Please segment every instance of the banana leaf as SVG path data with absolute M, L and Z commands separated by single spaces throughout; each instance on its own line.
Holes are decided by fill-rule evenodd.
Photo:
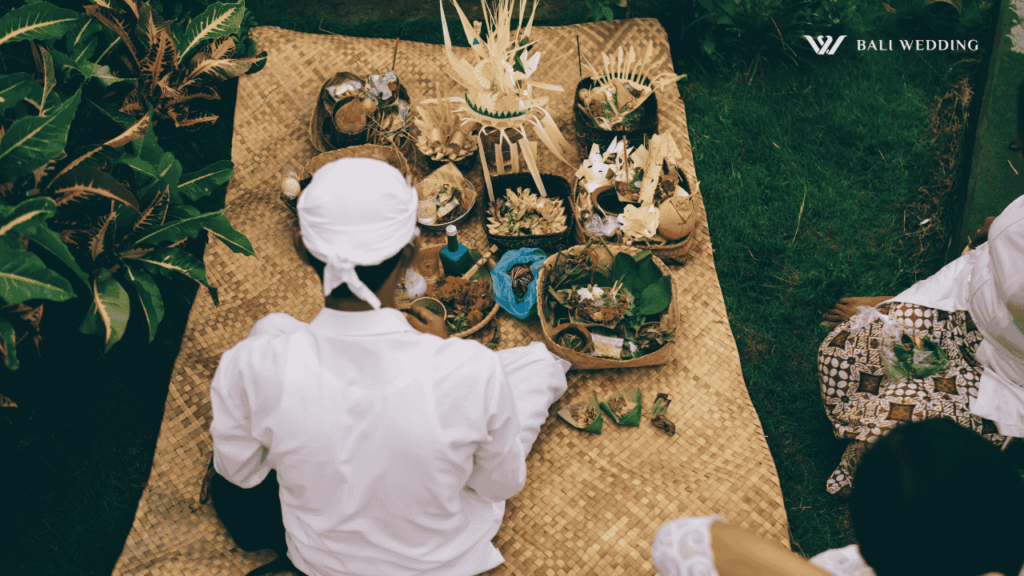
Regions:
M 591 433 L 600 434 L 603 426 L 603 417 L 600 410 L 598 400 L 595 393 L 584 402 L 572 404 L 558 411 L 558 416 L 575 428 Z
M 641 419 L 642 409 L 641 392 L 639 388 L 631 388 L 608 399 L 599 403 L 601 408 L 616 424 L 624 426 L 639 426 Z

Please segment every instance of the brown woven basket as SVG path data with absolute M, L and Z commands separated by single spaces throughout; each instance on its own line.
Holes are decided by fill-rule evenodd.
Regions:
M 306 174 L 312 176 L 320 168 L 330 162 L 343 158 L 371 158 L 385 162 L 400 170 L 404 176 L 409 177 L 411 173 L 405 157 L 400 151 L 392 147 L 373 145 L 360 145 L 322 153 L 312 158 L 305 167 Z
M 581 79 L 578 83 L 573 97 L 574 125 L 578 140 L 584 153 L 588 153 L 594 143 L 598 144 L 602 149 L 606 149 L 614 138 L 621 141 L 624 137 L 628 142 L 642 143 L 647 139 L 658 133 L 658 112 L 657 95 L 652 93 L 641 106 L 642 115 L 634 128 L 626 130 L 605 130 L 596 126 L 588 115 L 580 109 L 579 93 L 581 89 L 592 89 L 595 83 L 590 77 Z M 640 76 L 642 83 L 650 85 L 649 81 L 646 77 Z
M 492 244 L 498 244 L 507 249 L 516 249 L 525 247 L 540 248 L 549 251 L 556 248 L 566 246 L 574 234 L 574 212 L 572 205 L 569 183 L 563 178 L 547 174 L 540 174 L 548 197 L 561 199 L 566 216 L 566 231 L 557 234 L 510 236 L 500 236 L 491 234 L 486 226 L 490 208 L 490 200 L 488 194 L 480 194 L 483 213 L 483 224 L 488 241 Z M 496 199 L 505 197 L 507 189 L 528 188 L 539 194 L 533 179 L 529 173 L 516 173 L 516 174 L 496 176 L 492 179 L 492 185 Z
M 618 360 L 594 356 L 569 349 L 559 345 L 551 338 L 555 327 L 551 323 L 546 306 L 547 298 L 548 268 L 553 265 L 556 255 L 546 258 L 545 264 L 539 271 L 537 288 L 538 300 L 538 309 L 544 341 L 551 352 L 572 363 L 572 369 L 583 370 L 618 368 L 630 368 L 666 364 L 673 358 L 676 342 L 670 342 L 661 348 L 638 358 L 626 360 Z M 677 286 L 677 280 L 663 262 L 655 256 L 654 261 L 663 274 L 672 278 L 672 299 L 667 310 L 660 315 L 660 320 L 678 326 L 678 307 L 675 299 L 683 292 Z M 620 251 L 634 256 L 643 250 L 634 248 L 607 244 L 607 250 L 602 247 L 594 248 L 594 252 L 609 266 Z M 574 246 L 562 252 L 574 254 L 581 250 L 584 246 Z
M 687 237 L 675 242 L 658 245 L 641 247 L 651 250 L 652 254 L 664 260 L 672 260 L 680 263 L 684 263 L 697 244 L 698 226 Z M 581 218 L 580 209 L 575 199 L 572 203 L 574 216 L 574 229 L 576 241 L 582 244 L 596 237 L 584 228 Z M 699 187 L 684 171 L 677 168 L 694 203 L 702 199 Z M 576 194 L 582 193 L 579 183 L 577 181 Z M 621 244 L 612 244 L 618 246 L 626 246 Z
M 353 146 L 365 145 L 368 141 L 369 127 L 355 134 L 349 134 L 339 131 L 334 127 L 333 120 L 334 112 L 354 98 L 347 97 L 335 102 L 331 96 L 326 92 L 327 87 L 338 84 L 346 80 L 355 80 L 365 85 L 365 78 L 361 78 L 350 72 L 340 72 L 329 78 L 323 83 L 319 92 L 317 102 L 311 114 L 309 130 L 311 143 L 320 152 L 325 152 Z M 411 102 L 404 84 L 399 83 L 399 99 Z

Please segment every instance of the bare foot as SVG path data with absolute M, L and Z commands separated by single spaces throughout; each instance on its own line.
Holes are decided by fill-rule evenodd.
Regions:
M 864 306 L 867 307 L 874 307 L 883 302 L 892 298 L 892 296 L 882 296 L 878 297 L 849 297 L 840 299 L 834 306 L 823 315 L 824 321 L 821 325 L 826 326 L 831 330 L 841 323 L 847 321 L 857 313 L 857 308 Z

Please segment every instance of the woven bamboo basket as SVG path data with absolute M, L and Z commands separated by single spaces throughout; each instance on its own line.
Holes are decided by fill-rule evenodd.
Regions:
M 312 158 L 305 167 L 305 173 L 311 176 L 320 168 L 330 162 L 343 158 L 369 158 L 379 160 L 387 163 L 401 171 L 404 176 L 408 177 L 411 173 L 405 157 L 397 148 L 365 144 L 367 145 L 354 146 L 322 153 Z
M 538 300 L 538 309 L 544 341 L 551 352 L 572 363 L 572 370 L 588 370 L 618 368 L 630 368 L 659 365 L 669 363 L 675 354 L 676 342 L 669 342 L 661 348 L 638 358 L 626 360 L 618 360 L 594 356 L 566 348 L 557 344 L 552 338 L 555 327 L 552 325 L 547 308 L 548 268 L 554 264 L 557 254 L 546 258 L 545 264 L 539 272 L 537 288 Z M 678 307 L 675 299 L 683 292 L 677 286 L 677 280 L 661 259 L 655 256 L 654 261 L 663 274 L 672 278 L 672 300 L 659 319 L 664 322 L 678 326 Z M 610 266 L 616 254 L 623 252 L 632 255 L 639 254 L 642 250 L 634 248 L 607 244 L 607 251 L 602 247 L 593 248 L 605 264 Z M 578 253 L 584 246 L 575 246 L 561 252 L 573 254 Z
M 331 96 L 326 92 L 327 87 L 338 84 L 346 80 L 354 80 L 365 84 L 365 78 L 361 78 L 350 72 L 340 72 L 329 78 L 323 83 L 319 92 L 317 102 L 311 114 L 309 130 L 311 143 L 320 152 L 325 152 L 367 144 L 370 131 L 369 127 L 355 134 L 344 133 L 336 129 L 333 124 L 334 113 L 342 106 L 354 98 L 347 97 L 335 102 Z M 410 98 L 404 84 L 399 84 L 398 94 L 400 99 L 410 102 Z M 328 129 L 323 127 L 328 123 Z
M 644 246 L 652 251 L 654 255 L 663 260 L 672 260 L 683 264 L 687 258 L 698 244 L 697 238 L 699 223 L 687 237 L 678 241 L 660 245 Z M 582 244 L 596 237 L 584 228 L 581 216 L 579 203 L 575 202 L 575 196 L 584 192 L 577 181 L 576 192 L 572 204 L 574 216 L 574 229 L 576 241 Z M 677 168 L 696 208 L 696 206 L 702 198 L 698 185 L 688 177 L 684 171 Z M 619 246 L 626 246 L 623 244 L 612 244 Z
M 591 78 L 584 78 L 577 84 L 573 99 L 574 125 L 578 139 L 585 155 L 589 152 L 593 144 L 598 144 L 602 149 L 606 149 L 614 138 L 620 141 L 624 138 L 629 142 L 640 144 L 649 138 L 658 133 L 658 112 L 657 95 L 652 93 L 641 106 L 642 116 L 633 128 L 626 130 L 605 130 L 596 126 L 588 115 L 580 109 L 581 103 L 578 92 L 583 89 L 592 89 L 595 83 Z M 646 85 L 650 85 L 649 80 L 641 75 L 641 81 Z
M 547 174 L 540 174 L 548 197 L 561 199 L 566 217 L 566 231 L 555 234 L 539 235 L 501 236 L 491 234 L 487 226 L 487 219 L 491 205 L 488 195 L 481 194 L 483 210 L 483 224 L 488 241 L 492 244 L 498 244 L 508 249 L 514 249 L 526 247 L 539 248 L 549 251 L 566 245 L 574 234 L 574 216 L 571 203 L 570 184 L 563 178 Z M 507 189 L 528 188 L 539 194 L 532 177 L 529 173 L 516 173 L 516 174 L 496 176 L 492 179 L 492 185 L 496 199 L 504 197 Z

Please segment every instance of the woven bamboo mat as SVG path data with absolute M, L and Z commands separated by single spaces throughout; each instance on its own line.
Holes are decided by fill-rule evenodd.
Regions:
M 655 530 L 665 521 L 683 516 L 719 513 L 767 538 L 788 545 L 788 526 L 779 483 L 757 414 L 749 400 L 713 261 L 703 205 L 699 249 L 684 266 L 674 266 L 681 314 L 678 353 L 668 365 L 650 368 L 569 373 L 569 392 L 553 409 L 529 458 L 527 486 L 507 504 L 505 519 L 495 541 L 507 561 L 491 574 L 655 574 L 648 554 Z M 297 263 L 291 241 L 297 222 L 278 199 L 280 170 L 287 162 L 299 169 L 315 154 L 308 137 L 308 120 L 322 79 L 346 69 L 362 76 L 390 66 L 395 41 L 305 34 L 265 26 L 252 31 L 271 58 L 262 73 L 240 79 L 232 148 L 237 175 L 229 188 L 227 214 L 236 227 L 250 238 L 259 257 L 244 258 L 211 241 L 205 255 L 210 282 L 220 288 L 221 306 L 215 307 L 204 289 L 196 297 L 172 377 L 150 478 L 139 504 L 134 525 L 113 573 L 120 575 L 239 575 L 273 558 L 271 552 L 245 553 L 236 548 L 209 504 L 200 502 L 200 487 L 211 455 L 209 386 L 220 355 L 243 338 L 260 317 L 280 310 L 308 322 L 323 305 L 316 274 Z M 579 77 L 575 41 L 591 60 L 624 42 L 644 47 L 652 39 L 659 54 L 668 56 L 667 36 L 656 20 L 645 19 L 534 29 L 543 54 L 537 81 L 563 85 L 567 92 L 554 94 L 548 107 L 572 143 L 571 93 Z M 553 416 L 563 404 L 596 391 L 599 397 L 633 385 L 641 387 L 646 415 L 657 392 L 668 392 L 673 400 L 668 414 L 677 424 L 677 435 L 670 437 L 645 420 L 639 428 L 619 428 L 607 421 L 601 436 L 574 431 Z M 449 94 L 455 93 L 440 46 L 401 42 L 396 67 L 414 102 L 433 95 L 435 81 Z M 692 181 L 695 176 L 683 104 L 674 86 L 659 96 L 662 132 L 671 132 L 686 157 L 683 167 Z M 541 340 L 538 322 L 523 324 L 500 312 L 500 348 Z M 459 238 L 472 247 L 486 247 L 479 213 L 464 223 Z M 542 171 L 571 179 L 574 170 L 543 154 Z M 479 164 L 467 176 L 485 194 Z M 423 156 L 410 159 L 417 177 L 425 175 Z M 424 234 L 428 244 L 442 242 L 438 234 Z

